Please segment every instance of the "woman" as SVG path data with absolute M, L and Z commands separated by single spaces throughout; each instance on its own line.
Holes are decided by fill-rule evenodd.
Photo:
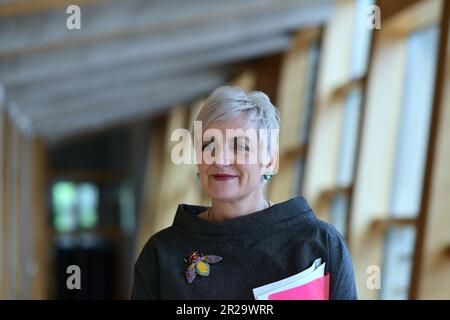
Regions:
M 255 299 L 253 289 L 290 277 L 308 268 L 319 257 L 325 264 L 325 273 L 329 273 L 329 299 L 356 299 L 356 293 L 351 258 L 343 239 L 332 226 L 317 219 L 304 198 L 299 197 L 275 204 L 266 199 L 262 188 L 275 171 L 278 150 L 276 135 L 260 133 L 276 132 L 279 128 L 279 113 L 263 92 L 247 93 L 237 87 L 225 86 L 217 89 L 210 95 L 196 119 L 202 123 L 201 147 L 200 151 L 197 147 L 198 178 L 203 189 L 211 197 L 211 207 L 182 204 L 178 207 L 172 226 L 153 235 L 143 249 L 135 265 L 132 299 Z M 253 133 L 258 130 L 257 140 Z

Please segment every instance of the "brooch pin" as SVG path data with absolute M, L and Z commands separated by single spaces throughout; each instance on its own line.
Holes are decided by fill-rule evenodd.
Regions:
M 224 259 L 220 256 L 214 255 L 205 255 L 199 252 L 195 251 L 187 257 L 189 258 L 184 258 L 186 263 L 187 261 L 188 265 L 186 272 L 186 278 L 189 284 L 193 282 L 197 273 L 201 276 L 208 276 L 210 272 L 210 268 L 209 264 L 214 264 Z

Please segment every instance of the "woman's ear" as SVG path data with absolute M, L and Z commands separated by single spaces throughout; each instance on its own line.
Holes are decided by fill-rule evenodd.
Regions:
M 266 157 L 266 160 L 268 160 L 265 164 L 264 162 L 261 168 L 262 174 L 262 175 L 267 174 L 275 175 L 278 171 L 278 151 L 271 151 L 269 157 Z
M 278 150 L 276 150 L 272 152 L 271 153 L 269 167 L 270 172 L 274 175 L 278 172 L 279 166 L 278 167 L 279 161 L 279 155 Z

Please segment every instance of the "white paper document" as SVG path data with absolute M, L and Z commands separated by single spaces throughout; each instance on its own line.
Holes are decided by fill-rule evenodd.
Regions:
M 269 295 L 283 291 L 293 288 L 298 287 L 320 278 L 324 276 L 325 272 L 325 263 L 321 263 L 321 258 L 317 258 L 309 268 L 299 273 L 289 277 L 266 285 L 253 289 L 253 293 L 256 300 L 269 300 Z

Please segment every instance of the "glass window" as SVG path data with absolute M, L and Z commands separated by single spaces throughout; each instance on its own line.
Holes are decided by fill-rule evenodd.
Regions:
M 308 50 L 308 65 L 305 77 L 306 81 L 302 103 L 305 107 L 300 115 L 301 116 L 300 135 L 300 140 L 303 147 L 307 150 L 311 127 L 313 112 L 314 100 L 318 67 L 320 51 L 320 47 L 318 42 L 314 42 Z M 303 185 L 305 173 L 306 159 L 306 154 L 303 154 L 297 162 L 295 175 L 297 178 L 296 188 L 297 194 L 301 194 L 303 189 Z
M 362 90 L 358 88 L 349 92 L 345 100 L 343 107 L 342 127 L 341 131 L 340 144 L 336 177 L 336 185 L 339 187 L 349 187 L 353 184 L 354 176 L 354 168 L 356 157 L 358 138 L 358 133 L 360 122 L 360 115 L 362 104 Z M 346 235 L 346 224 L 348 212 L 349 193 L 339 193 L 331 199 L 330 210 L 330 214 L 331 222 L 342 235 Z
M 54 226 L 58 232 L 64 233 L 65 232 L 75 231 L 78 229 L 88 229 L 94 227 L 97 222 L 98 194 L 98 190 L 96 186 L 90 183 L 82 183 L 78 184 L 71 182 L 61 181 L 63 182 L 56 182 L 52 188 L 52 199 L 54 214 L 53 220 Z
M 407 40 L 407 52 L 406 69 L 398 136 L 394 167 L 393 188 L 391 195 L 391 211 L 394 217 L 415 217 L 419 210 L 422 188 L 422 184 L 428 141 L 428 137 L 434 87 L 435 69 L 439 31 L 437 26 L 412 33 Z
M 341 235 L 346 236 L 346 226 L 348 207 L 348 194 L 344 193 L 340 193 L 332 198 L 330 208 L 330 213 L 331 223 Z
M 416 232 L 416 231 L 414 226 L 405 226 L 401 227 L 392 227 L 386 234 L 384 241 L 384 265 L 382 269 L 380 299 L 399 300 L 403 300 L 408 299 L 408 294 L 412 265 L 411 260 L 412 262 Z
M 367 27 L 367 22 L 368 14 L 367 10 L 369 6 L 374 4 L 374 0 L 356 0 L 355 9 L 355 27 L 353 31 L 353 44 L 351 54 L 351 75 L 353 79 L 362 77 L 366 73 L 367 69 L 369 55 L 370 43 L 372 34 L 372 30 Z
M 315 90 L 319 58 L 320 50 L 318 43 L 314 43 L 309 49 L 308 54 L 308 64 L 306 73 L 305 77 L 306 83 L 304 90 L 303 101 L 300 102 L 305 106 L 303 114 L 300 115 L 301 117 L 300 136 L 302 145 L 306 145 L 308 141 L 310 132 L 314 101 Z
M 360 118 L 360 113 L 362 101 L 362 93 L 361 89 L 354 89 L 347 96 L 344 105 L 344 110 L 340 141 L 340 149 L 338 161 L 337 177 L 336 178 L 338 186 L 350 186 L 353 182 L 353 177 L 355 160 L 356 156 Z
M 431 114 L 439 30 L 437 26 L 412 32 L 407 39 L 407 51 L 404 86 L 395 155 L 391 196 L 390 203 L 390 214 L 396 218 L 413 218 L 417 216 L 420 206 L 424 169 L 428 142 L 430 118 Z M 387 233 L 385 238 L 383 279 L 380 295 L 382 299 L 408 299 L 408 294 L 412 264 L 412 255 L 414 248 L 416 232 L 415 226 L 408 226 L 404 227 L 393 227 Z
M 79 226 L 83 229 L 87 229 L 91 228 L 96 224 L 97 220 L 97 214 L 98 192 L 97 188 L 93 185 L 88 183 L 83 183 L 78 185 L 77 189 L 79 217 L 78 218 L 79 222 Z
M 340 140 L 339 153 L 337 161 L 336 184 L 337 187 L 349 187 L 353 184 L 354 176 L 354 168 L 355 164 L 358 140 L 358 133 L 360 125 L 360 117 L 363 95 L 362 88 L 358 87 L 350 91 L 346 96 L 343 105 L 342 126 L 340 132 Z M 375 2 L 372 0 L 356 0 L 355 5 L 354 24 L 351 53 L 350 75 L 352 79 L 358 79 L 365 75 L 367 68 L 372 30 L 367 27 L 368 7 Z M 331 199 L 330 208 L 330 214 L 331 222 L 342 235 L 346 235 L 346 225 L 349 203 L 349 193 L 342 192 L 336 195 Z

